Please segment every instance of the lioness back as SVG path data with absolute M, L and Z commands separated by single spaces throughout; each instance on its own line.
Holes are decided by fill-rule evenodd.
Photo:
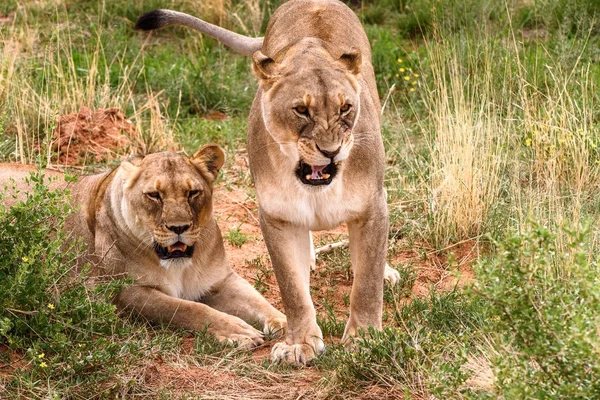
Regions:
M 324 42 L 334 44 L 335 48 L 340 53 L 333 56 L 341 56 L 343 52 L 353 48 L 358 49 L 362 56 L 361 69 L 373 100 L 377 102 L 377 108 L 380 108 L 374 72 L 371 62 L 371 49 L 368 39 L 356 14 L 342 2 L 337 0 L 292 0 L 283 4 L 274 12 L 269 21 L 261 51 L 266 55 L 276 60 L 280 53 L 303 38 L 312 37 L 320 39 Z

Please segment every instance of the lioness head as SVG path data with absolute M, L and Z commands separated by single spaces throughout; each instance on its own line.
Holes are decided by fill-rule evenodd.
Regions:
M 339 164 L 348 157 L 354 141 L 352 131 L 360 111 L 360 90 L 359 79 L 361 64 L 361 55 L 356 49 L 350 49 L 343 52 L 337 51 L 319 39 L 307 38 L 294 44 L 273 58 L 269 58 L 259 51 L 253 54 L 253 69 L 259 80 L 263 91 L 262 102 L 263 120 L 268 131 L 278 144 L 283 152 L 297 163 L 296 174 L 303 183 L 313 185 L 326 185 L 332 182 L 338 170 Z
M 140 241 L 154 247 L 156 254 L 165 268 L 177 263 L 187 262 L 191 258 L 200 239 L 201 228 L 211 219 L 213 184 L 224 161 L 224 154 L 221 148 L 216 145 L 206 145 L 201 148 L 191 157 L 169 152 L 157 153 L 122 162 L 118 174 L 123 180 L 123 199 L 121 203 L 122 214 L 129 229 Z

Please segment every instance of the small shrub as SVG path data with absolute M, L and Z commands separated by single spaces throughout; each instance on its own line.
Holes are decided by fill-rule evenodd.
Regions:
M 398 395 L 405 393 L 407 398 L 427 397 L 432 393 L 441 394 L 441 398 L 448 398 L 448 393 L 456 393 L 469 377 L 463 366 L 469 353 L 478 338 L 477 331 L 481 324 L 481 305 L 478 299 L 472 299 L 457 290 L 447 293 L 432 293 L 430 299 L 415 299 L 409 304 L 398 305 L 394 321 L 398 327 L 388 326 L 381 331 L 370 329 L 366 332 L 362 331 L 354 341 L 352 349 L 344 349 L 342 345 L 329 347 L 325 355 L 316 361 L 321 368 L 337 369 L 330 383 L 332 393 L 342 388 L 350 390 L 363 390 L 373 386 L 383 387 Z
M 526 232 L 510 237 L 499 245 L 498 256 L 482 264 L 478 269 L 478 282 L 476 286 L 480 295 L 486 299 L 487 328 L 494 340 L 497 356 L 494 361 L 497 379 L 496 388 L 499 396 L 506 398 L 539 399 L 579 399 L 598 398 L 600 391 L 599 333 L 600 297 L 600 274 L 597 254 L 591 254 L 585 249 L 586 233 L 565 229 L 566 235 L 570 240 L 567 246 L 568 251 L 560 251 L 556 234 L 541 225 L 533 224 Z
M 229 231 L 225 236 L 225 237 L 231 245 L 239 248 L 243 246 L 249 239 L 248 235 L 247 235 L 241 231 L 240 227 L 239 226 L 229 230 Z
M 256 274 L 254 280 L 254 287 L 257 291 L 263 295 L 267 292 L 269 286 L 267 280 L 273 275 L 273 271 L 266 266 L 264 260 L 262 256 L 259 256 L 251 260 L 248 260 L 245 262 L 246 268 L 256 269 Z
M 323 311 L 317 314 L 317 323 L 321 329 L 324 336 L 339 337 L 343 335 L 346 323 L 345 319 L 338 319 L 335 312 L 334 305 L 326 298 L 324 298 L 322 307 Z
M 399 265 L 393 268 L 398 271 L 400 275 L 400 279 L 396 285 L 384 285 L 384 301 L 389 304 L 394 304 L 399 299 L 408 297 L 412 294 L 412 290 L 417 278 L 417 270 L 410 264 L 405 265 Z
M 73 273 L 79 246 L 75 243 L 67 244 L 67 234 L 61 230 L 66 219 L 72 212 L 67 191 L 49 189 L 41 172 L 31 174 L 28 181 L 33 189 L 9 209 L 5 204 L 9 192 L 0 195 L 0 294 L 0 344 L 10 351 L 22 356 L 27 363 L 17 371 L 8 389 L 18 390 L 18 397 L 45 397 L 44 393 L 62 389 L 62 396 L 69 397 L 93 388 L 106 394 L 119 384 L 109 380 L 122 364 L 122 357 L 130 349 L 113 341 L 113 337 L 124 330 L 109 300 L 119 287 L 119 282 L 92 287 L 86 284 L 85 270 L 82 275 Z M 40 379 L 47 383 L 38 385 Z

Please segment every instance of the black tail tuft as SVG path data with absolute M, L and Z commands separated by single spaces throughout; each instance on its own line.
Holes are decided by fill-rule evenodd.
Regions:
M 155 10 L 146 13 L 140 16 L 137 21 L 135 27 L 136 30 L 142 30 L 147 31 L 157 29 L 162 27 L 167 24 L 167 19 L 163 10 Z

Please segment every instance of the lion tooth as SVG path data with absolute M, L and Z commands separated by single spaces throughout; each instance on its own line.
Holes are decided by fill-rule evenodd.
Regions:
M 322 178 L 325 179 L 329 179 L 330 175 L 331 174 L 322 174 Z
M 308 174 L 305 176 L 306 180 L 311 180 L 311 174 Z
M 337 166 L 339 166 L 340 162 L 339 161 L 337 162 L 333 163 Z

